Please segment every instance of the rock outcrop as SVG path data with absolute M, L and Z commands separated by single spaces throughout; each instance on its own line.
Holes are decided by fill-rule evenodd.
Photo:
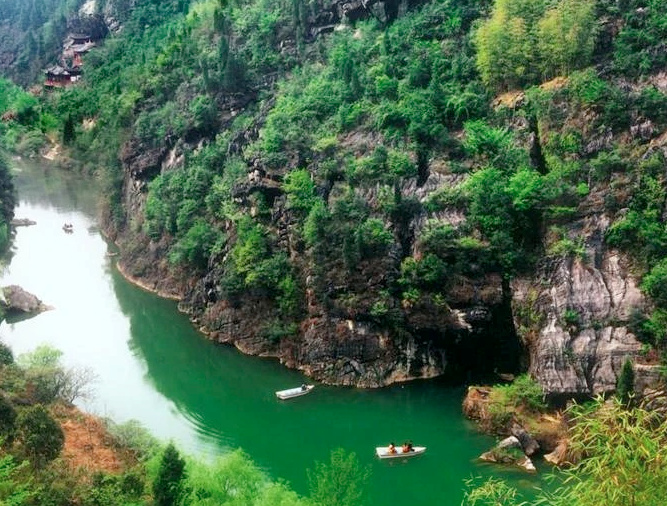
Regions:
M 522 328 L 530 353 L 530 372 L 550 397 L 566 397 L 601 393 L 613 391 L 623 363 L 628 358 L 636 362 L 640 361 L 641 344 L 628 328 L 628 323 L 633 312 L 644 308 L 646 302 L 638 287 L 637 279 L 631 274 L 629 259 L 617 251 L 605 248 L 602 238 L 611 220 L 604 214 L 589 214 L 570 227 L 570 234 L 585 245 L 581 255 L 544 259 L 534 278 L 517 278 L 512 283 L 514 313 L 517 327 Z M 636 367 L 637 387 L 649 383 L 654 367 Z
M 656 369 L 640 361 L 641 345 L 627 326 L 634 310 L 647 306 L 626 256 L 605 246 L 604 234 L 616 217 L 605 203 L 609 181 L 582 183 L 586 188 L 564 196 L 566 208 L 575 210 L 560 223 L 557 218 L 531 218 L 526 258 L 543 251 L 544 226 L 560 225 L 577 251 L 554 253 L 540 261 L 536 269 L 509 282 L 510 269 L 499 260 L 493 241 L 465 217 L 465 196 L 454 196 L 478 164 L 458 146 L 451 151 L 426 154 L 418 149 L 404 155 L 418 174 L 398 178 L 391 186 L 370 181 L 345 187 L 340 176 L 318 177 L 320 156 L 331 162 L 372 156 L 376 147 L 392 145 L 377 132 L 351 131 L 336 137 L 336 154 L 309 153 L 287 147 L 270 160 L 253 147 L 274 101 L 271 96 L 278 72 L 257 79 L 250 91 L 212 95 L 216 113 L 205 131 L 165 132 L 162 139 L 145 140 L 135 130 L 123 146 L 120 157 L 124 171 L 122 203 L 126 221 L 108 219 L 108 233 L 121 247 L 120 265 L 126 275 L 143 286 L 181 300 L 179 306 L 203 332 L 219 342 L 229 343 L 246 353 L 273 357 L 326 383 L 373 387 L 457 371 L 460 378 L 471 371 L 517 372 L 524 364 L 552 398 L 613 391 L 623 361 L 633 358 L 639 391 L 652 382 Z M 277 290 L 264 286 L 249 288 L 245 273 L 233 272 L 234 279 L 225 285 L 225 277 L 233 268 L 237 224 L 225 213 L 212 213 L 207 223 L 221 233 L 213 255 L 198 262 L 199 273 L 180 271 L 166 260 L 181 231 L 173 223 L 157 232 L 160 238 L 147 238 L 143 221 L 148 184 L 157 176 L 181 169 L 190 153 L 195 155 L 211 140 L 210 133 L 225 128 L 259 96 L 268 95 L 242 132 L 235 132 L 221 157 L 240 157 L 247 170 L 243 180 L 230 181 L 227 195 L 240 214 L 262 218 L 255 221 L 270 239 L 265 256 L 285 258 L 296 290 L 299 308 L 287 317 L 278 314 Z M 288 171 L 299 168 L 311 170 L 318 198 L 327 203 L 343 201 L 346 191 L 365 206 L 370 217 L 392 236 L 388 250 L 369 258 L 343 259 L 343 247 L 317 256 L 294 225 L 303 222 L 290 207 L 283 182 Z M 304 43 L 312 42 L 322 34 L 362 18 L 392 19 L 419 0 L 320 0 L 309 2 L 299 21 Z M 568 111 L 569 103 L 558 104 L 573 131 L 581 132 L 581 146 L 567 155 L 584 169 L 588 160 L 618 140 L 612 129 L 591 127 L 596 111 Z M 432 225 L 451 232 L 458 242 L 444 240 L 437 255 L 445 273 L 430 284 L 401 283 L 403 260 L 421 261 L 430 251 L 419 241 Z M 551 133 L 544 119 L 514 114 L 508 125 L 528 153 L 533 168 L 542 175 L 549 172 L 540 140 L 564 127 L 560 120 Z M 294 31 L 286 25 L 276 27 L 275 51 L 297 55 Z M 641 120 L 625 134 L 643 141 L 655 134 L 654 124 Z M 498 107 L 520 108 L 529 99 L 522 93 L 513 93 Z M 565 87 L 568 80 L 561 77 L 543 85 L 545 90 Z M 184 87 L 180 92 L 184 101 L 195 99 L 195 90 Z M 394 214 L 381 211 L 392 191 Z M 357 229 L 346 244 L 361 242 Z
M 25 315 L 34 316 L 40 313 L 52 309 L 34 295 L 26 291 L 19 286 L 15 285 L 10 285 L 2 288 L 1 292 L 2 296 L 0 300 L 0 305 L 7 315 Z
M 509 436 L 501 441 L 491 450 L 482 454 L 479 459 L 486 462 L 499 463 L 509 465 L 514 465 L 519 467 L 530 473 L 536 473 L 536 469 L 531 459 L 526 455 L 518 438 L 514 436 Z

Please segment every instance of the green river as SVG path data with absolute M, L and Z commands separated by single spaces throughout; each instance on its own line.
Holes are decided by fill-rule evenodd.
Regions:
M 37 225 L 17 228 L 13 258 L 2 274 L 1 285 L 18 284 L 54 308 L 32 319 L 1 324 L 0 336 L 18 355 L 45 343 L 62 350 L 65 365 L 90 367 L 96 374 L 93 399 L 78 404 L 84 409 L 120 422 L 135 418 L 162 440 L 174 440 L 183 451 L 210 456 L 240 447 L 273 478 L 287 480 L 298 493 L 308 493 L 306 470 L 317 461 L 325 461 L 333 448 L 342 447 L 356 453 L 362 463 L 371 466 L 370 494 L 374 505 L 386 505 L 398 499 L 415 506 L 460 505 L 466 477 L 500 475 L 527 491 L 540 481 L 517 472 L 477 463 L 475 458 L 493 444 L 493 438 L 476 433 L 474 426 L 461 415 L 462 387 L 451 387 L 438 380 L 422 381 L 376 390 L 317 386 L 310 395 L 286 402 L 277 400 L 273 392 L 306 382 L 302 374 L 282 367 L 275 360 L 244 356 L 233 348 L 212 343 L 195 330 L 173 301 L 164 300 L 129 283 L 115 270 L 113 257 L 95 222 L 97 197 L 90 183 L 44 165 L 20 168 L 15 177 L 20 202 L 15 216 L 35 220 Z M 427 454 L 405 462 L 378 461 L 374 456 L 374 447 L 408 439 L 428 447 Z M 63 223 L 72 223 L 74 232 L 67 235 L 62 228 Z

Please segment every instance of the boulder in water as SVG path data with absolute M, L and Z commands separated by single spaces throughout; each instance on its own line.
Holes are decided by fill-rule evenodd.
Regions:
M 46 305 L 34 295 L 26 291 L 18 285 L 9 285 L 1 289 L 0 307 L 8 314 L 21 315 L 31 315 L 33 316 L 52 308 Z

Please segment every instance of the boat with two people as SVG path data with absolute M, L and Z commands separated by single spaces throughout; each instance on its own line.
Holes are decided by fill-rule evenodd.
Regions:
M 386 446 L 380 447 L 376 447 L 376 454 L 380 459 L 401 458 L 405 458 L 412 457 L 423 454 L 426 450 L 426 447 L 422 446 L 414 446 L 411 441 L 405 443 L 399 448 L 396 447 L 393 442 Z
M 274 392 L 279 399 L 284 400 L 305 395 L 309 393 L 315 386 L 311 384 L 303 384 L 299 387 L 278 391 Z

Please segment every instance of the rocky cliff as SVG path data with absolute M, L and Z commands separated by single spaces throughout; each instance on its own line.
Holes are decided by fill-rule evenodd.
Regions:
M 429 76 L 438 65 L 419 67 L 418 58 L 404 77 L 373 67 L 370 95 L 387 108 L 375 120 L 304 140 L 317 125 L 292 133 L 293 126 L 328 106 L 310 96 L 312 109 L 276 120 L 274 111 L 291 106 L 309 82 L 297 71 L 292 74 L 297 56 L 323 67 L 317 44 L 337 30 L 349 34 L 351 41 L 365 37 L 353 23 L 374 17 L 383 27 L 423 2 L 311 2 L 304 11 L 295 10 L 296 32 L 279 25 L 270 34 L 270 48 L 286 67 L 280 73 L 245 77 L 247 89 L 213 93 L 214 115 L 177 135 L 171 125 L 160 139 L 147 139 L 135 125 L 121 152 L 123 221 L 108 218 L 108 230 L 122 247 L 120 265 L 126 274 L 146 287 L 180 300 L 180 307 L 202 331 L 216 341 L 233 344 L 244 353 L 275 357 L 322 382 L 370 387 L 451 373 L 460 379 L 472 374 L 514 372 L 527 367 L 552 398 L 613 391 L 620 368 L 626 359 L 634 361 L 639 391 L 657 378 L 655 356 L 647 352 L 633 326 L 633 316 L 652 307 L 639 288 L 642 270 L 628 247 L 618 247 L 607 239 L 632 206 L 638 203 L 629 187 L 641 179 L 630 167 L 651 160 L 651 179 L 664 187 L 664 125 L 636 109 L 609 111 L 602 101 L 590 101 L 589 82 L 600 78 L 582 73 L 574 84 L 560 77 L 529 93 L 513 92 L 495 99 L 470 91 L 438 102 L 438 95 L 449 93 Z M 195 183 L 208 189 L 215 187 L 231 211 L 208 193 L 206 226 L 217 238 L 195 268 L 175 260 L 175 245 L 188 239 L 179 222 L 192 223 L 192 210 L 148 209 L 150 195 L 180 191 L 191 182 L 183 174 L 206 165 L 208 151 L 220 145 L 212 167 L 243 167 L 233 181 L 211 177 Z M 409 118 L 385 105 L 402 93 L 402 87 L 414 86 L 420 91 L 408 97 L 419 112 L 425 95 L 432 92 L 449 128 L 411 129 L 421 118 Z M 640 97 L 649 86 L 664 94 L 657 74 L 650 83 L 626 80 L 604 85 L 628 97 Z M 543 205 L 524 200 L 516 168 L 540 180 Z M 493 182 L 479 176 L 495 165 L 497 178 L 507 177 L 515 195 L 494 193 Z M 433 43 L 452 60 L 471 46 L 459 46 L 450 37 Z M 478 13 L 473 7 L 448 23 L 466 31 Z M 174 100 L 189 107 L 200 97 L 180 84 Z M 356 77 L 353 64 L 340 70 L 352 94 L 363 77 Z M 379 36 L 369 55 L 382 54 L 388 50 L 390 36 Z M 486 114 L 493 127 L 461 119 Z M 298 82 L 292 103 L 285 99 L 290 78 Z M 335 120 L 322 113 L 322 121 L 339 122 L 351 109 L 339 109 Z M 491 216 L 494 206 L 503 201 L 511 211 Z M 290 178 L 303 169 L 308 175 L 298 186 Z M 242 54 L 242 35 L 227 38 Z M 391 138 L 392 132 L 407 129 L 413 137 Z M 154 216 L 170 216 L 158 224 L 162 235 L 149 232 L 158 223 Z M 199 62 L 210 81 L 214 70 Z M 490 190 L 475 194 L 481 184 Z M 305 236 L 320 234 L 318 242 Z

